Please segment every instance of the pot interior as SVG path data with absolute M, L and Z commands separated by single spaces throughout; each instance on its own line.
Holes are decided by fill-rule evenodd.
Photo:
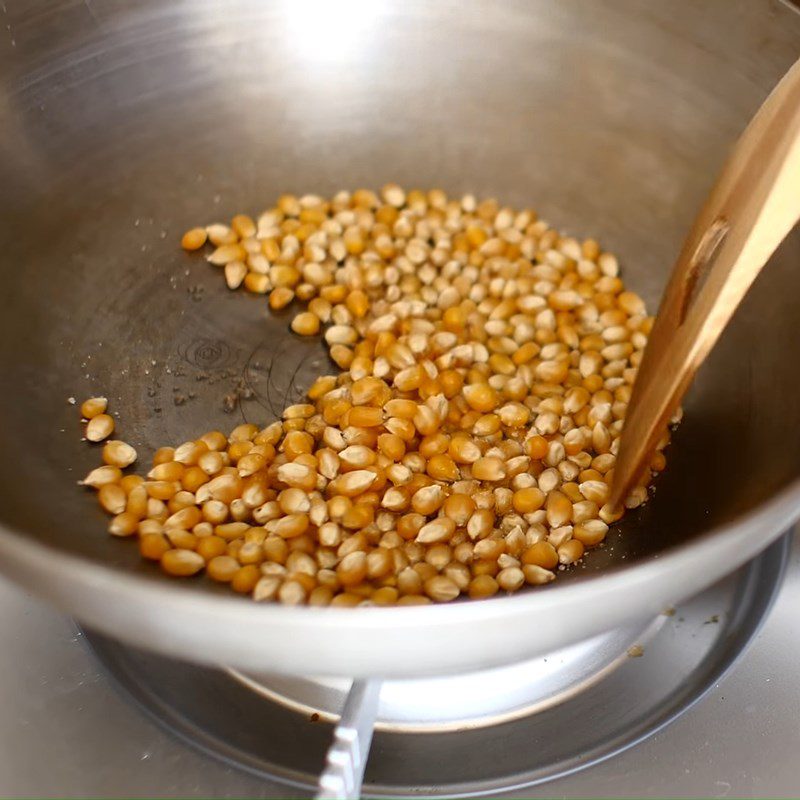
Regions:
M 178 249 L 180 233 L 192 225 L 226 220 L 239 211 L 257 214 L 284 191 L 325 193 L 386 183 L 495 197 L 509 206 L 530 207 L 568 234 L 595 238 L 620 257 L 625 282 L 654 308 L 688 225 L 736 136 L 800 49 L 800 18 L 787 6 L 768 0 L 731 5 L 727 0 L 674 0 L 669 4 L 559 0 L 457 4 L 413 2 L 237 2 L 117 2 L 101 8 L 79 3 L 26 4 L 7 11 L 13 45 L 0 46 L 0 242 L 4 287 L 0 300 L 0 345 L 4 390 L 0 396 L 0 521 L 7 529 L 92 560 L 163 580 L 157 568 L 140 561 L 135 545 L 109 538 L 104 513 L 74 483 L 99 462 L 99 451 L 82 443 L 77 411 L 67 400 L 104 392 L 119 415 L 118 430 L 147 460 L 155 447 L 247 421 L 265 423 L 328 366 L 321 343 L 299 341 L 286 331 L 291 313 L 269 314 L 263 298 L 227 291 L 216 268 Z M 572 574 L 583 577 L 607 566 L 655 556 L 753 508 L 795 480 L 800 470 L 800 409 L 793 349 L 800 302 L 800 236 L 790 236 L 759 279 L 685 400 L 685 418 L 667 452 L 668 466 L 650 503 L 626 518 L 608 545 Z M 255 394 L 233 413 L 223 411 L 223 399 L 243 379 Z

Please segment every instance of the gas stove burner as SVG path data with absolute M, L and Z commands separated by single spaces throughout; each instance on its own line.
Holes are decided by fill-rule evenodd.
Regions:
M 790 545 L 788 535 L 735 574 L 659 618 L 611 632 L 540 659 L 468 675 L 382 683 L 376 726 L 362 790 L 365 796 L 475 796 L 520 788 L 560 777 L 617 754 L 665 726 L 699 699 L 726 671 L 755 634 L 779 588 Z M 182 738 L 210 754 L 256 774 L 297 787 L 306 795 L 315 792 L 338 716 L 350 687 L 348 681 L 253 674 L 198 666 L 135 650 L 94 633 L 87 634 L 99 659 L 149 714 Z
M 668 619 L 663 615 L 646 625 L 633 625 L 600 635 L 540 658 L 511 665 L 462 675 L 410 680 L 386 681 L 382 683 L 375 730 L 402 733 L 436 733 L 492 726 L 536 713 L 563 702 L 597 682 L 645 646 Z M 352 683 L 349 679 L 292 677 L 265 673 L 257 675 L 230 669 L 230 674 L 246 686 L 269 700 L 279 703 L 302 714 L 333 723 L 337 721 Z

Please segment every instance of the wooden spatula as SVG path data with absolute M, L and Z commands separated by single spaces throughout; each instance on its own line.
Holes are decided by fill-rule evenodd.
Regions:
M 619 507 L 638 480 L 694 376 L 767 260 L 800 218 L 800 64 L 798 60 L 770 94 L 740 138 L 684 243 L 668 284 L 635 381 L 620 442 L 609 500 L 613 508 Z

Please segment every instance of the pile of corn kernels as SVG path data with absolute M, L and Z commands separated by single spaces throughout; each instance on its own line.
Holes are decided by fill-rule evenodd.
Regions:
M 137 536 L 141 554 L 174 576 L 206 575 L 260 601 L 333 606 L 412 604 L 484 597 L 546 583 L 604 541 L 610 524 L 623 515 L 606 504 L 626 408 L 652 322 L 641 299 L 623 287 L 616 258 L 595 243 L 562 236 L 530 210 L 517 211 L 468 195 L 453 201 L 440 190 L 407 192 L 392 183 L 379 191 L 340 192 L 331 198 L 286 195 L 256 220 L 239 214 L 230 223 L 191 229 L 181 239 L 185 251 L 210 247 L 206 260 L 221 269 L 228 287 L 268 295 L 272 310 L 299 301 L 307 306 L 291 320 L 291 331 L 304 336 L 323 335 L 338 372 L 318 378 L 309 389 L 307 402 L 286 407 L 282 419 L 262 428 L 244 423 L 227 435 L 215 430 L 178 446 L 158 449 L 146 478 L 121 472 L 137 458 L 134 449 L 120 440 L 105 442 L 102 465 L 82 482 L 96 489 L 114 536 Z M 91 398 L 81 407 L 90 441 L 104 440 L 115 428 L 103 398 Z M 664 468 L 665 435 L 642 482 L 625 500 L 627 509 L 643 504 L 652 475 Z

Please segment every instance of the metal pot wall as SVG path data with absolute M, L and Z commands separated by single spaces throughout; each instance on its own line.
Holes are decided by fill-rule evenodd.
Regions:
M 427 608 L 309 609 L 259 605 L 217 592 L 200 581 L 174 582 L 140 560 L 134 545 L 108 538 L 103 514 L 74 484 L 99 458 L 81 439 L 76 411 L 66 398 L 108 393 L 123 436 L 142 450 L 247 419 L 266 423 L 280 403 L 325 367 L 323 347 L 289 338 L 286 318 L 266 315 L 264 300 L 226 292 L 213 268 L 178 251 L 182 229 L 244 210 L 257 213 L 283 191 L 324 193 L 387 182 L 496 196 L 508 204 L 533 207 L 553 224 L 578 236 L 594 236 L 620 257 L 627 283 L 655 305 L 684 233 L 729 147 L 775 82 L 800 53 L 800 14 L 777 0 L 609 0 L 443 3 L 411 2 L 92 2 L 7 3 L 0 18 L 0 251 L 4 288 L 0 298 L 0 356 L 4 390 L 0 399 L 0 570 L 103 631 L 142 645 L 190 658 L 280 671 L 407 676 L 478 668 L 545 652 L 677 602 L 745 562 L 780 534 L 800 512 L 800 409 L 794 348 L 800 297 L 800 237 L 790 236 L 764 272 L 686 399 L 685 414 L 652 502 L 626 518 L 607 546 L 547 588 L 486 601 Z M 232 417 L 221 409 L 225 386 L 242 376 L 255 393 Z

